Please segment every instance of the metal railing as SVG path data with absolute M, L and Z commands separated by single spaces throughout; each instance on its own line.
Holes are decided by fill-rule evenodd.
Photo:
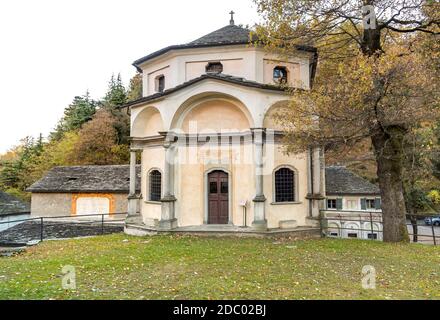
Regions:
M 363 239 L 376 240 L 380 240 L 383 236 L 383 222 L 382 213 L 375 211 L 371 212 L 347 211 L 343 211 L 339 210 L 334 212 L 326 210 L 321 212 L 321 219 L 320 226 L 322 235 L 336 237 L 329 234 L 329 230 L 337 230 L 337 237 L 342 238 L 350 238 L 348 235 L 348 231 L 356 232 L 358 234 L 366 233 L 368 237 Z M 435 217 L 428 217 L 430 220 L 430 225 L 416 224 L 417 233 L 415 232 L 414 223 L 410 222 L 405 224 L 408 229 L 413 231 L 408 233 L 411 241 L 418 243 L 427 243 L 435 245 L 440 244 L 440 226 L 438 227 L 434 226 L 433 219 Z M 346 226 L 349 222 L 351 226 L 359 223 L 360 228 L 347 228 Z M 369 228 L 366 228 L 361 227 L 367 223 Z M 374 225 L 379 225 L 381 228 L 376 229 Z M 424 232 L 418 232 L 421 228 Z M 336 226 L 328 225 L 331 224 L 336 224 Z M 329 213 L 329 217 L 325 215 Z
M 123 225 L 121 222 L 125 221 L 126 213 L 114 213 L 110 214 L 95 214 L 46 217 L 38 217 L 22 219 L 11 221 L 0 222 L 0 226 L 4 224 L 15 224 L 12 227 L 0 232 L 0 245 L 23 245 L 32 241 L 43 241 L 46 239 L 53 239 L 72 238 L 86 236 L 103 235 L 123 231 Z

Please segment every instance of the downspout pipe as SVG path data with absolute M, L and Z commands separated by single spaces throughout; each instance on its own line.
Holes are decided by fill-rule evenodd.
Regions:
M 314 194 L 314 171 L 313 173 L 314 165 L 313 166 L 314 160 L 313 149 L 309 147 L 308 154 L 308 180 L 309 196 L 311 196 Z M 308 201 L 309 203 L 309 217 L 313 217 L 312 205 L 313 207 L 313 200 L 309 197 Z

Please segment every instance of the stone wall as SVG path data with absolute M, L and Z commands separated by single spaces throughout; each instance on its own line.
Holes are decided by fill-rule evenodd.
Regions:
M 31 203 L 31 216 L 33 217 L 37 216 L 42 217 L 67 216 L 72 215 L 72 204 L 73 194 L 69 193 L 33 193 Z M 126 194 L 113 194 L 115 202 L 114 209 L 115 213 L 123 213 L 127 212 L 127 206 L 128 206 Z

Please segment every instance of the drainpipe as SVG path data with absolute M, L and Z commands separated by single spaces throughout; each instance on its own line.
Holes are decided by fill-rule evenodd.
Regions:
M 308 159 L 308 189 L 309 197 L 313 196 L 314 192 L 314 178 L 313 167 L 314 169 L 313 162 L 314 164 L 313 150 L 314 149 L 310 148 L 309 147 L 307 161 Z M 310 198 L 308 199 L 309 205 L 309 217 L 313 216 L 312 208 L 313 204 L 313 200 Z

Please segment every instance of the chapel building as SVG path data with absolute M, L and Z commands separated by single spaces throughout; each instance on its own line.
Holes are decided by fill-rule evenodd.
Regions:
M 285 154 L 282 143 L 283 131 L 273 117 L 281 112 L 291 98 L 286 88 L 311 89 L 317 62 L 317 49 L 299 45 L 293 55 L 281 58 L 253 44 L 255 39 L 249 30 L 235 24 L 232 17 L 229 25 L 186 44 L 169 46 L 135 61 L 134 65 L 143 77 L 143 97 L 127 105 L 131 118 L 131 179 L 126 232 L 133 234 L 190 229 L 201 230 L 216 228 L 262 232 L 317 226 L 320 211 L 325 205 L 325 169 L 323 151 L 317 148 L 301 154 Z M 141 169 L 140 186 L 136 185 L 136 166 L 140 159 Z

